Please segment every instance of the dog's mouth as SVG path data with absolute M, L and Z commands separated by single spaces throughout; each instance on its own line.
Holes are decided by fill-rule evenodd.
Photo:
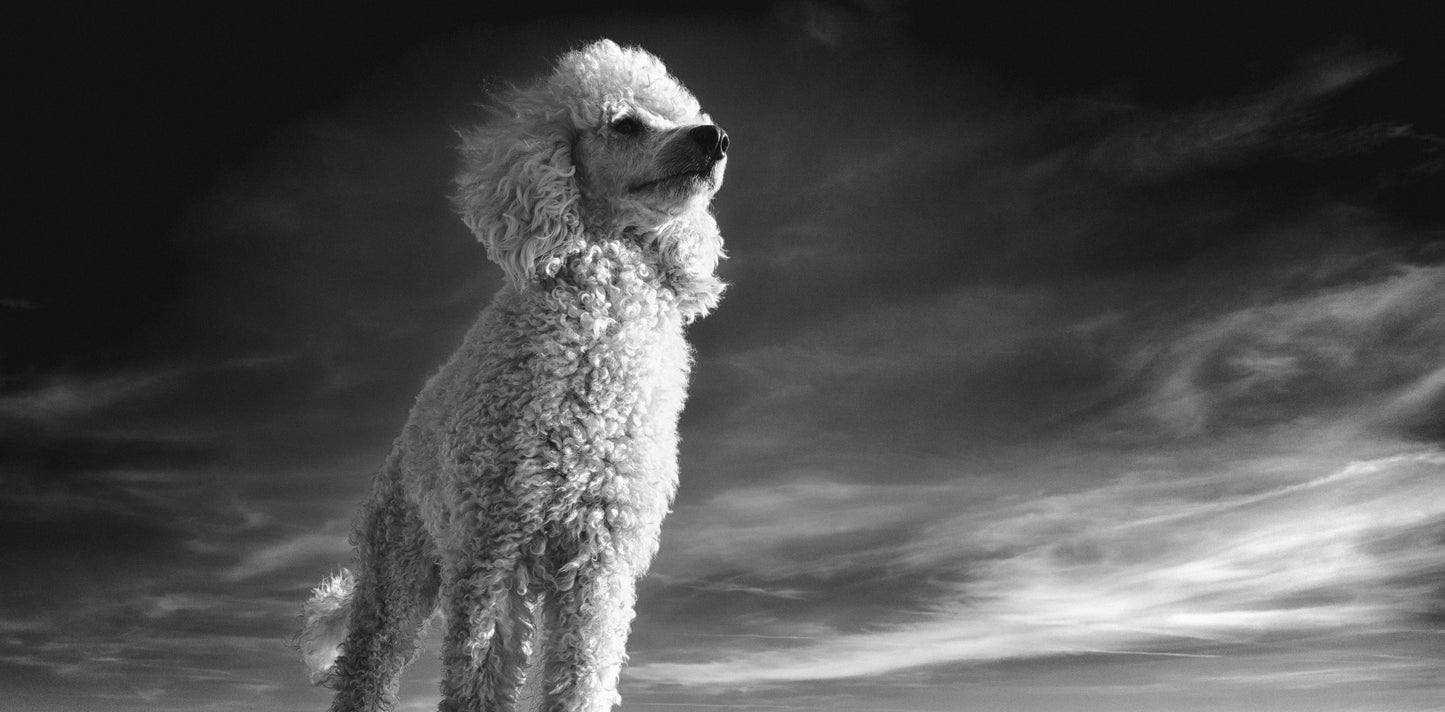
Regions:
M 632 187 L 628 192 L 637 193 L 669 189 L 691 190 L 704 186 L 710 186 L 715 184 L 714 169 L 715 164 L 711 164 L 704 168 L 694 170 L 684 171 L 641 183 Z

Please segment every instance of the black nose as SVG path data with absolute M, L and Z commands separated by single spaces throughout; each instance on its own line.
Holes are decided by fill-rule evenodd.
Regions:
M 702 125 L 689 130 L 689 135 L 692 139 L 711 160 L 719 160 L 725 157 L 729 144 L 728 136 L 720 127 L 713 125 Z

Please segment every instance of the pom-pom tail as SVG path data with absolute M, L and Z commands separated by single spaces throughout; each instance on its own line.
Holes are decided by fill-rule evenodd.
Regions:
M 319 586 L 313 589 L 312 596 L 304 605 L 302 617 L 302 627 L 293 638 L 293 646 L 299 653 L 310 672 L 310 680 L 313 685 L 323 685 L 331 678 L 341 646 L 347 635 L 347 626 L 351 605 L 351 598 L 355 583 L 353 575 L 345 568 L 336 574 L 326 577 Z

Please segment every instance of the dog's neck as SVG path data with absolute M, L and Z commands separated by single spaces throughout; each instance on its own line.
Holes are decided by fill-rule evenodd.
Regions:
M 541 275 L 539 286 L 544 293 L 551 294 L 561 288 L 561 296 L 590 292 L 599 300 L 611 300 L 621 295 L 637 298 L 636 292 L 655 292 L 661 304 L 687 322 L 703 316 L 715 307 L 725 286 L 713 273 L 716 257 L 700 253 L 698 242 L 699 235 L 667 230 L 622 229 L 605 234 L 590 234 L 581 247 L 562 257 Z M 715 234 L 709 237 L 715 242 L 719 240 Z

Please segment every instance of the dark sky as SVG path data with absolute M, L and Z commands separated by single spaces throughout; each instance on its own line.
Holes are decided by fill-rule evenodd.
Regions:
M 683 428 L 683 486 L 652 574 L 644 581 L 623 690 L 629 708 L 652 710 L 1431 710 L 1445 687 L 1445 101 L 1445 52 L 1421 5 L 1233 4 L 1070 10 L 1042 4 L 947 11 L 929 4 L 784 2 L 680 11 L 667 2 L 614 8 L 432 9 L 263 4 L 171 14 L 61 6 L 11 23 L 10 198 L 0 260 L 0 688 L 17 710 L 309 710 L 327 705 L 283 646 L 301 602 L 323 573 L 345 563 L 348 522 L 424 378 L 445 358 L 502 278 L 447 206 L 457 128 L 476 120 L 485 90 L 540 75 L 567 48 L 604 36 L 658 53 L 732 137 L 729 176 L 715 204 L 731 256 L 721 270 L 732 286 L 719 311 L 690 329 L 699 356 Z M 435 645 L 407 678 L 405 711 L 435 707 Z

